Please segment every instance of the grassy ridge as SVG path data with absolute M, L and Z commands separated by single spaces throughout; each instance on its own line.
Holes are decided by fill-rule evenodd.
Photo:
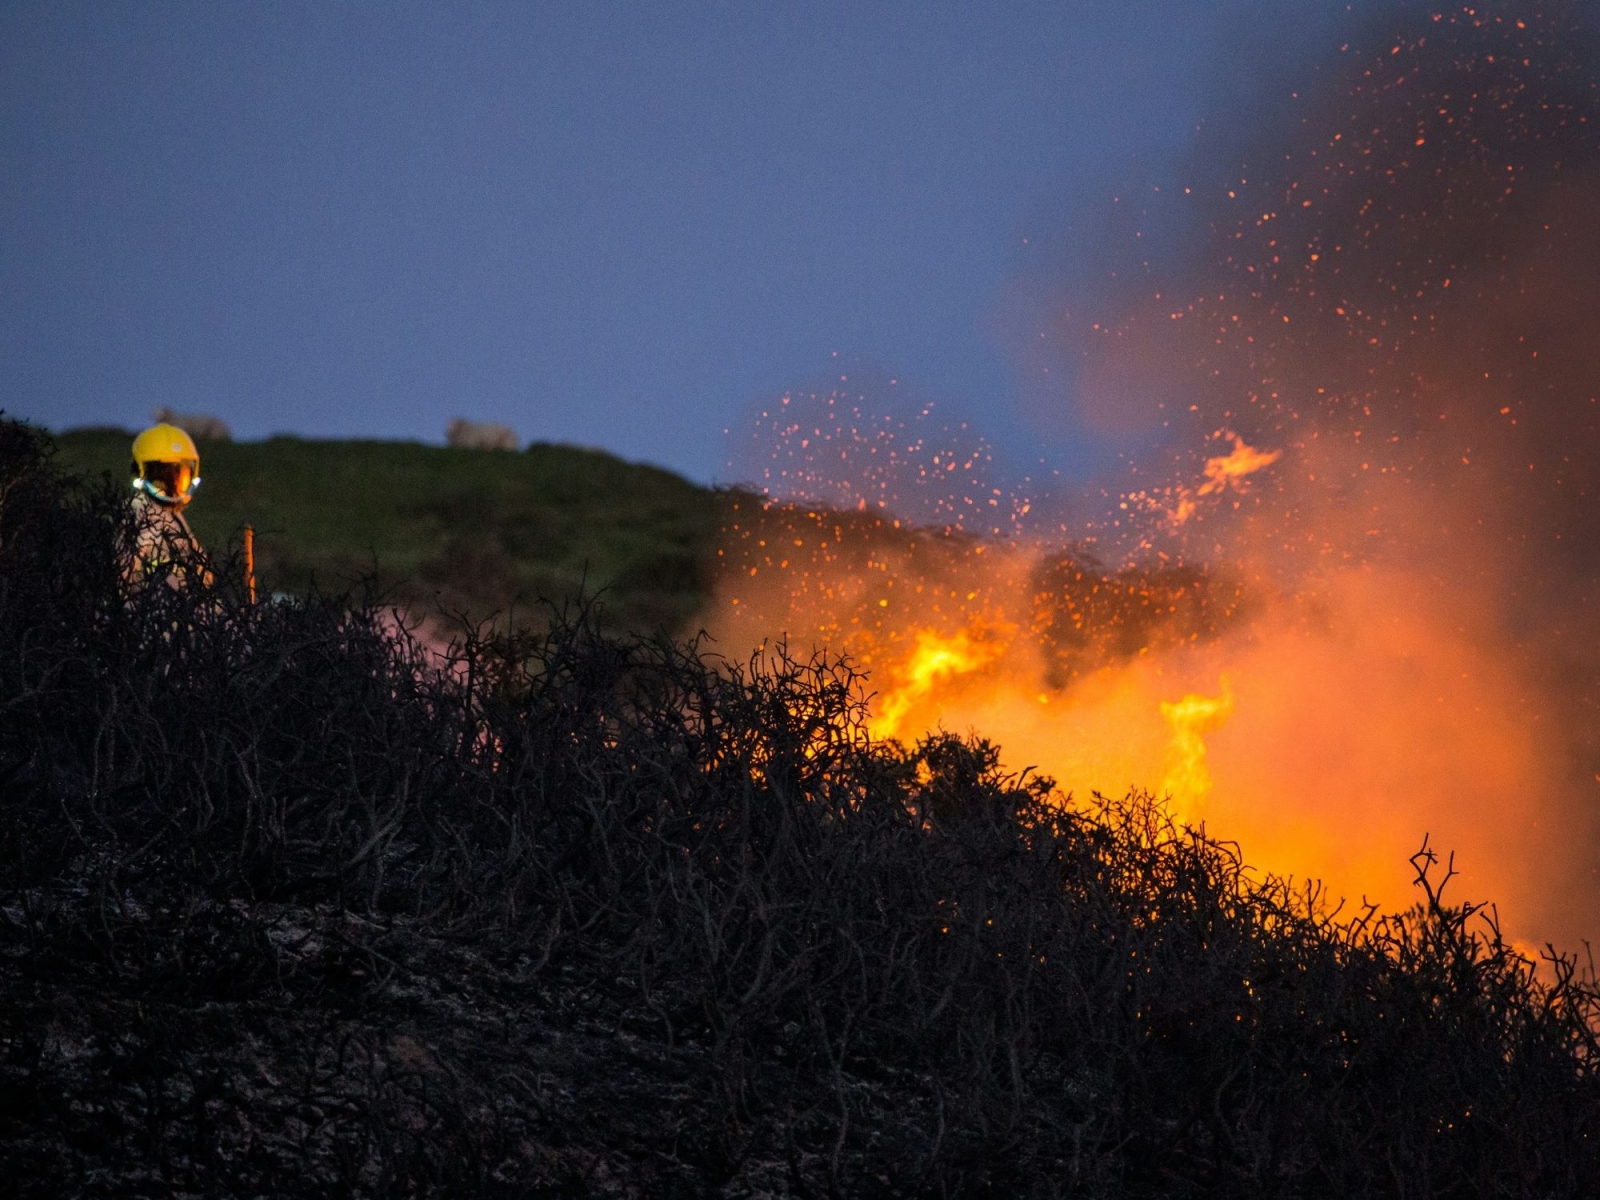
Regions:
M 682 628 L 702 603 L 709 586 L 707 556 L 721 519 L 723 497 L 660 468 L 627 463 L 605 453 L 538 442 L 523 453 L 472 451 L 388 441 L 324 441 L 279 437 L 260 442 L 201 444 L 203 485 L 189 510 L 190 523 L 207 548 L 223 549 L 247 521 L 255 526 L 258 576 L 267 590 L 302 592 L 314 576 L 331 585 L 374 572 L 405 599 L 467 608 L 477 614 L 542 597 L 559 601 L 575 595 L 586 578 L 589 591 L 604 587 L 610 618 L 624 629 Z M 65 432 L 56 439 L 60 464 L 72 470 L 127 478 L 130 435 L 113 429 Z

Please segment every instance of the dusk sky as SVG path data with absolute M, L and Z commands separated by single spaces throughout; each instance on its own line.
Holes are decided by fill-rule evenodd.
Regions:
M 1007 454 L 1084 470 L 1096 453 L 1051 407 L 1070 393 L 1069 377 L 1043 384 L 1014 349 L 1046 324 L 1050 273 L 1067 270 L 1119 181 L 1180 172 L 1197 123 L 1238 74 L 1274 69 L 1292 34 L 1309 46 L 1344 4 L 1299 4 L 1290 27 L 1262 36 L 1266 4 L 1126 3 L 888 4 L 0 4 L 0 408 L 53 428 L 103 423 L 138 428 L 156 405 L 220 415 L 245 439 L 277 433 L 440 440 L 450 416 L 505 422 L 528 438 L 599 446 L 710 482 L 734 473 L 723 432 L 788 389 L 814 390 L 863 363 L 967 417 Z

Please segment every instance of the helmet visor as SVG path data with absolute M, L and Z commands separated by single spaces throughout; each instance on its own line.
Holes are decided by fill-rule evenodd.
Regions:
M 197 483 L 196 464 L 190 460 L 174 461 L 152 461 L 144 464 L 142 477 L 150 491 L 168 500 L 182 500 L 188 498 Z

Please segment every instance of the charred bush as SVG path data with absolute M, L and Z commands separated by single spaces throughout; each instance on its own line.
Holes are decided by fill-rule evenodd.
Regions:
M 696 643 L 609 638 L 582 604 L 512 633 L 464 623 L 447 656 L 426 649 L 370 594 L 250 605 L 237 563 L 219 555 L 212 587 L 124 589 L 114 562 L 127 514 L 117 494 L 60 476 L 33 432 L 0 422 L 0 971 L 0 1160 L 22 1194 L 443 1194 L 1154 1195 L 1584 1194 L 1600 1171 L 1600 1106 L 1593 979 L 1557 957 L 1537 975 L 1479 910 L 1444 900 L 1448 867 L 1419 855 L 1424 902 L 1408 915 L 1331 912 L 1318 895 L 1246 873 L 1233 849 L 1172 825 L 1149 797 L 1067 799 L 1047 780 L 1006 776 L 993 746 L 939 734 L 908 747 L 867 736 L 860 680 L 841 662 L 774 652 L 743 663 L 718 661 Z

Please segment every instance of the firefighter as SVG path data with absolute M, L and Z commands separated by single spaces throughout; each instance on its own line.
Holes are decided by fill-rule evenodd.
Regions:
M 137 435 L 132 446 L 134 528 L 132 546 L 123 570 L 128 585 L 138 588 L 159 575 L 172 587 L 185 587 L 192 579 L 208 584 L 212 578 L 205 567 L 203 551 L 182 513 L 200 483 L 198 450 L 185 430 L 162 422 Z

